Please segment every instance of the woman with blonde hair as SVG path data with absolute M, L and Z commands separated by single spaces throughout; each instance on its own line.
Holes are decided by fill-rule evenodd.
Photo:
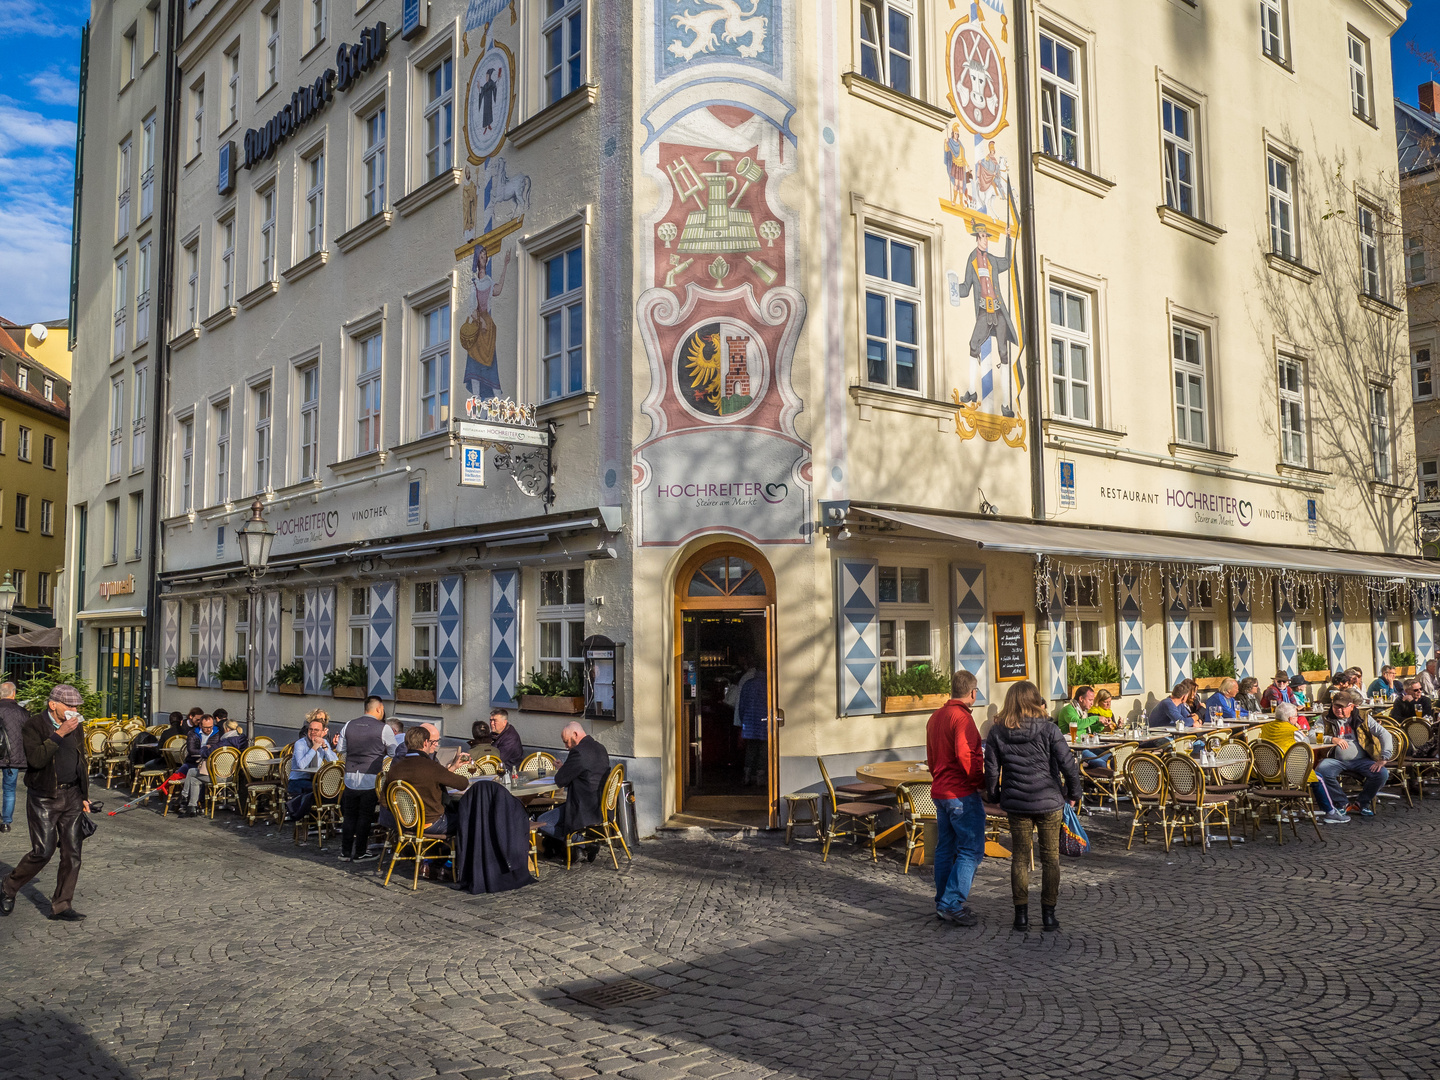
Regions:
M 1056 723 L 1050 718 L 1045 700 L 1034 683 L 1023 681 L 1013 684 L 985 742 L 985 774 L 987 801 L 999 804 L 1007 815 L 1012 840 L 1011 871 L 1012 897 L 1015 908 L 1014 930 L 1028 931 L 1029 861 L 1032 833 L 1038 830 L 1042 865 L 1042 929 L 1047 932 L 1060 929 L 1055 912 L 1060 881 L 1059 840 L 1065 801 L 1078 806 L 1082 784 L 1075 757 Z

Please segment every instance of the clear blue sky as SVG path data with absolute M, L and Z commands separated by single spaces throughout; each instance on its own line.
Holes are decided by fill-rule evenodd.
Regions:
M 73 0 L 0 0 L 0 40 L 5 41 L 7 62 L 0 66 L 0 314 L 15 320 L 34 321 L 67 315 L 73 166 L 80 29 L 88 17 L 89 3 Z M 1440 51 L 1440 0 L 1413 0 L 1408 20 L 1391 42 L 1396 96 L 1413 104 L 1419 83 L 1440 75 L 1415 56 L 1412 49 Z

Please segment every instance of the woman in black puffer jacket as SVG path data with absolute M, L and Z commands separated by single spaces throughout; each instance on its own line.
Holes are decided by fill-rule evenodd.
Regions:
M 1007 814 L 1012 840 L 1012 893 L 1015 910 L 1014 930 L 1028 930 L 1029 857 L 1033 829 L 1038 830 L 1042 865 L 1042 919 L 1045 932 L 1060 929 L 1055 913 L 1060 880 L 1059 841 L 1065 801 L 1078 804 L 1082 785 L 1076 759 L 1063 734 L 1048 714 L 1044 698 L 1034 683 L 1023 681 L 1012 685 L 985 742 L 986 801 L 999 804 Z

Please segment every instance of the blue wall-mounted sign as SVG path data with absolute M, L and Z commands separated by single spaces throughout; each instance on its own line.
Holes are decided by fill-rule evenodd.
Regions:
M 428 0 L 404 0 L 402 18 L 401 38 L 408 40 L 420 34 L 426 27 L 428 20 Z
M 234 190 L 236 169 L 236 143 L 232 140 L 226 142 L 220 147 L 219 157 L 218 190 L 222 196 L 230 194 Z

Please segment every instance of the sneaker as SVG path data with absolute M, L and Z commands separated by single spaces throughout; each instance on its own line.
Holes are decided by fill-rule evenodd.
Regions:
M 351 862 L 352 860 L 351 855 L 341 853 L 340 857 L 340 861 L 347 862 Z
M 1360 808 L 1358 804 L 1352 802 L 1346 805 L 1345 811 L 1347 814 L 1359 812 Z
M 957 911 L 945 909 L 937 910 L 937 917 L 946 922 L 963 927 L 972 927 L 978 924 L 978 917 L 973 909 L 963 908 Z
M 367 851 L 353 858 L 353 862 L 365 862 L 378 860 L 379 853 Z
M 1367 805 L 1356 809 L 1353 811 L 1357 813 L 1362 817 L 1375 817 L 1375 812 L 1372 806 Z
M 1333 810 L 1315 819 L 1320 823 L 1330 825 L 1349 823 L 1350 819 L 1347 814 L 1338 810 Z

